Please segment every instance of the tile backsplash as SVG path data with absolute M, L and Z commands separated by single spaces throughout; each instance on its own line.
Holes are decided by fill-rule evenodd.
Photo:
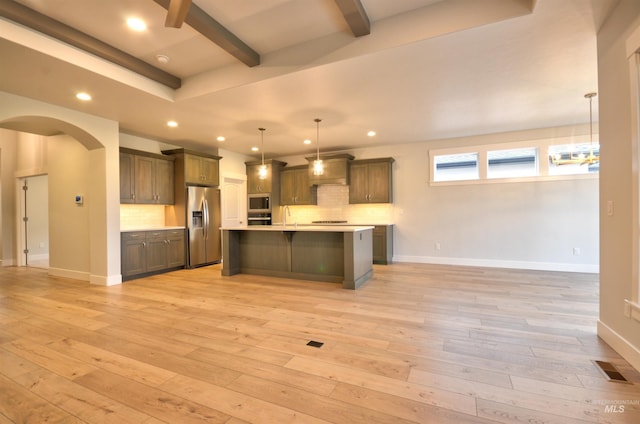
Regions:
M 120 204 L 120 225 L 121 229 L 141 228 L 155 228 L 165 226 L 165 205 L 134 205 Z
M 388 224 L 393 223 L 393 204 L 365 204 L 349 205 L 349 187 L 340 185 L 319 185 L 317 191 L 317 205 L 311 206 L 290 206 L 291 216 L 287 218 L 287 222 L 309 223 L 319 220 L 345 220 L 352 224 Z

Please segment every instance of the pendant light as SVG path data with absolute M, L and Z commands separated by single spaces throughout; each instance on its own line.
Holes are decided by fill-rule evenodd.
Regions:
M 313 163 L 313 174 L 316 175 L 323 175 L 324 170 L 323 166 L 323 162 L 320 158 L 319 153 L 319 125 L 322 119 L 316 118 L 313 120 L 316 122 L 317 130 L 317 156 Z
M 261 144 L 262 162 L 259 168 L 258 173 L 259 179 L 263 180 L 267 178 L 267 168 L 264 162 L 264 134 L 265 128 L 258 128 L 261 133 Z
M 593 163 L 597 163 L 599 160 L 599 156 L 594 156 L 593 145 L 593 130 L 592 107 L 592 101 L 593 97 L 597 96 L 597 93 L 592 92 L 585 94 L 585 98 L 589 99 L 590 121 L 590 151 L 589 156 L 585 161 L 590 164 Z

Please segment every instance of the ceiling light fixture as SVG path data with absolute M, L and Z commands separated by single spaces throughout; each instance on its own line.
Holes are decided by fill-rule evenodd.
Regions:
M 175 121 L 171 120 L 167 122 L 167 125 L 170 127 L 174 128 L 178 126 L 178 123 Z
M 223 142 L 227 139 L 223 136 L 219 136 L 215 139 L 220 142 Z
M 376 134 L 376 132 L 372 130 L 371 130 L 367 132 L 367 136 L 372 137 L 374 137 Z
M 323 175 L 324 169 L 323 165 L 323 161 L 320 159 L 319 152 L 319 125 L 322 119 L 316 118 L 313 120 L 316 122 L 317 132 L 317 156 L 313 163 L 313 174 L 316 175 Z
M 597 93 L 592 92 L 585 94 L 585 98 L 589 99 L 589 104 L 590 138 L 590 150 L 589 157 L 585 159 L 585 163 L 591 164 L 599 162 L 599 156 L 594 155 L 593 142 L 593 130 L 592 107 L 592 103 L 593 97 L 597 96 Z
M 126 22 L 129 28 L 135 31 L 140 32 L 144 31 L 148 28 L 147 27 L 146 23 L 141 19 L 133 17 L 129 17 Z
M 91 95 L 85 92 L 79 92 L 76 94 L 76 98 L 82 101 L 89 101 L 92 99 Z
M 265 128 L 258 128 L 261 133 L 261 144 L 262 162 L 261 166 L 259 168 L 258 173 L 259 179 L 263 180 L 267 178 L 267 168 L 264 162 L 264 134 Z
M 166 55 L 161 54 L 157 54 L 155 57 L 157 61 L 158 62 L 162 64 L 167 64 L 170 60 L 170 58 Z
M 256 152 L 260 149 L 259 148 L 254 146 L 254 147 L 251 148 L 252 151 Z
M 311 144 L 312 141 L 310 139 L 306 139 L 302 142 L 307 145 Z

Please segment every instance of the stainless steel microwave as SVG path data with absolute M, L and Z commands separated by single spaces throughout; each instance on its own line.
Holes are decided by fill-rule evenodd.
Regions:
M 270 193 L 262 193 L 258 194 L 248 194 L 248 213 L 263 212 L 271 212 L 271 197 Z

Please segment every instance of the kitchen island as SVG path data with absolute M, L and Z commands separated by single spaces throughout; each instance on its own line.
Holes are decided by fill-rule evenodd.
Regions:
M 345 289 L 356 289 L 373 275 L 372 258 L 372 238 L 373 226 L 318 226 L 275 225 L 269 226 L 222 227 L 223 261 L 222 275 L 229 276 L 241 273 L 341 283 Z

